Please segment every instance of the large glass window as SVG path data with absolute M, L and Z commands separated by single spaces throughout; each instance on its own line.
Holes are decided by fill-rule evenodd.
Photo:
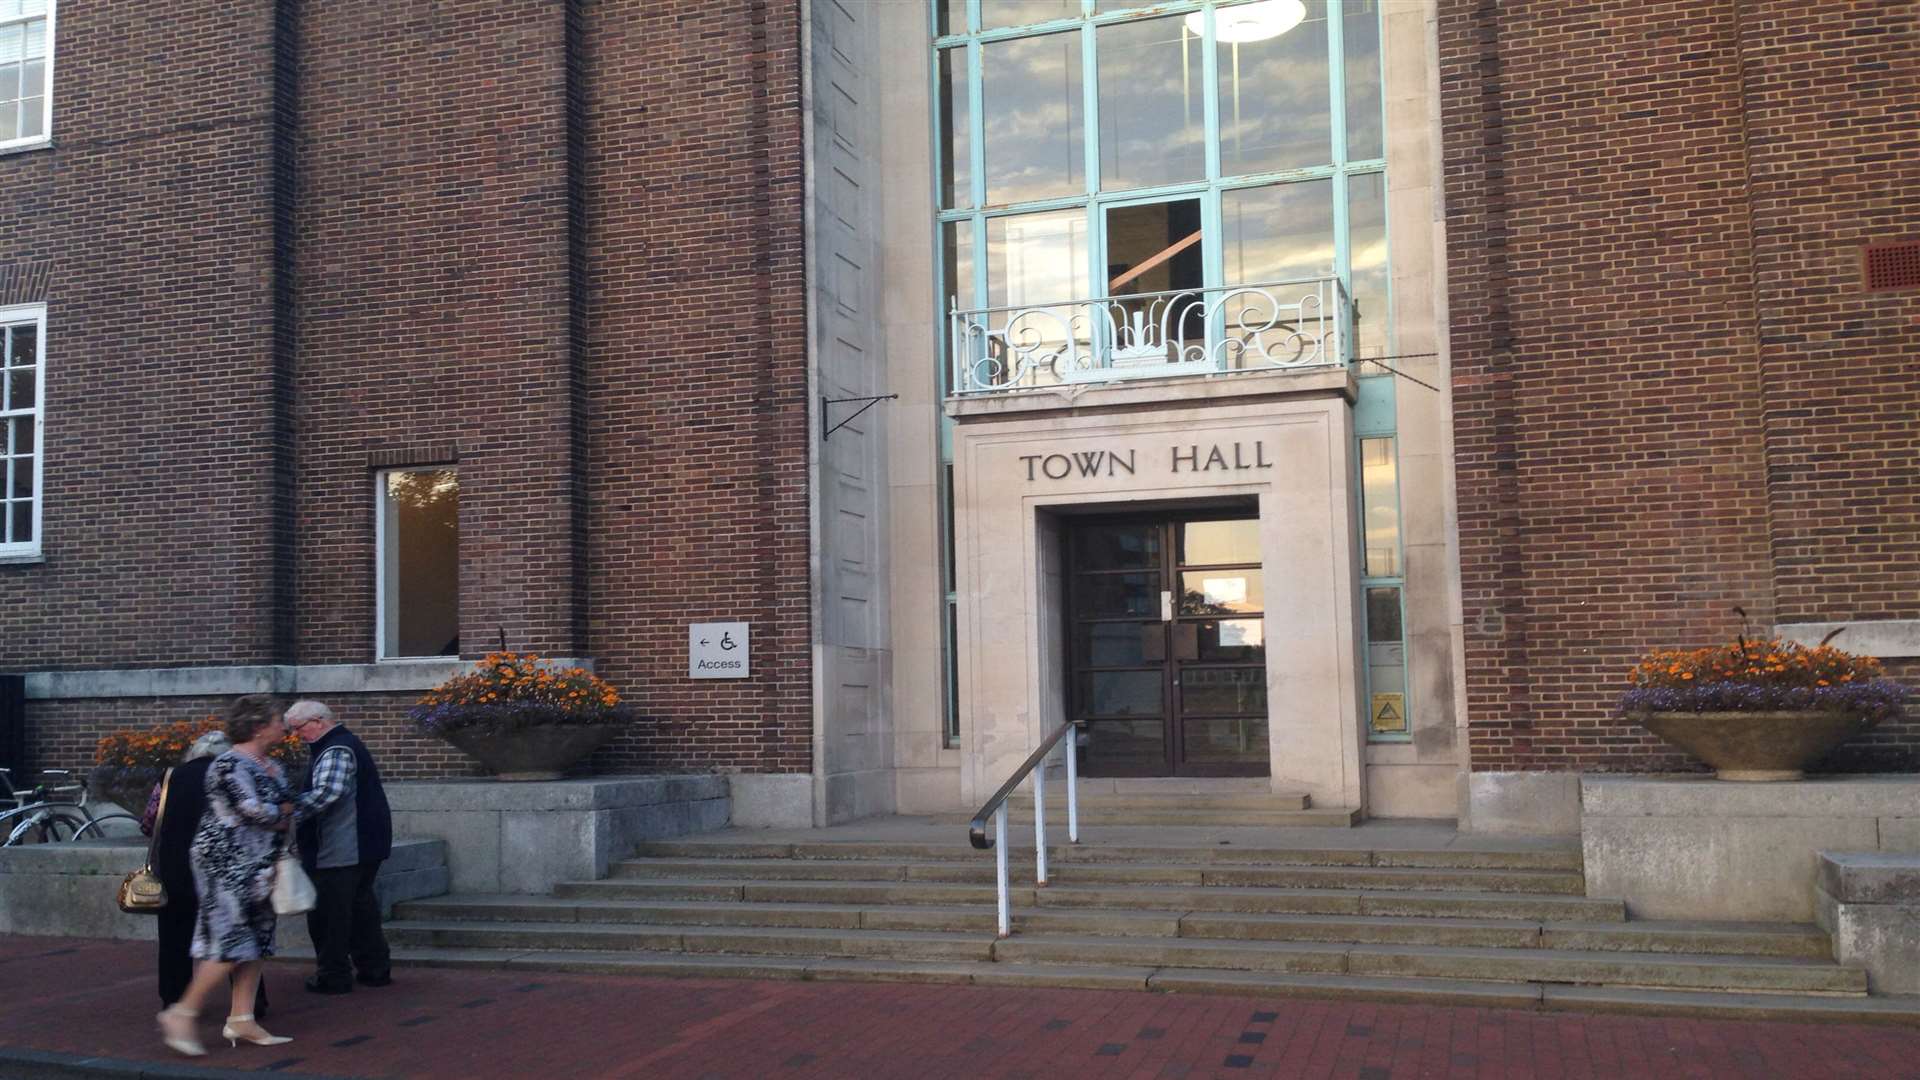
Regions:
M 50 129 L 51 111 L 54 9 L 52 0 L 0 0 L 0 149 L 47 141 Z
M 377 654 L 381 659 L 457 656 L 459 651 L 459 487 L 456 471 L 451 468 L 385 470 L 377 476 L 377 524 L 379 623 Z
M 45 313 L 44 306 L 0 307 L 0 559 L 37 557 L 41 550 L 42 437 Z
M 1298 361 L 1259 333 L 1326 319 L 1311 330 L 1356 356 L 1386 355 L 1386 206 L 1378 0 L 971 0 L 932 0 L 935 32 L 943 301 L 964 312 L 1034 303 L 1083 302 L 1046 313 L 1044 332 L 1001 312 L 960 320 L 971 338 L 964 363 L 983 383 L 1032 385 L 1109 369 L 1203 363 L 1219 369 Z M 1291 288 L 1249 298 L 1235 288 L 1321 282 L 1325 292 Z M 1358 335 L 1329 329 L 1349 311 L 1359 315 Z M 1340 360 L 1322 348 L 1308 362 Z M 1153 294 L 1162 299 L 1099 303 Z

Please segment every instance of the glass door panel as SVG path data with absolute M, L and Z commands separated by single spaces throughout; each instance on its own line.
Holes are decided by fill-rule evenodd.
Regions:
M 986 221 L 988 308 L 1004 309 L 989 316 L 990 349 L 1000 363 L 997 372 L 1002 380 L 1028 385 L 1057 383 L 1063 374 L 1091 366 L 1091 332 L 1085 304 L 1063 303 L 1088 297 L 1088 217 L 1082 209 L 992 217 Z
M 1071 715 L 1083 725 L 1077 748 L 1089 776 L 1208 775 L 1266 775 L 1268 757 L 1263 575 L 1258 556 L 1258 523 L 1253 520 L 1165 518 L 1091 521 L 1068 532 L 1068 623 Z
M 1107 207 L 1105 214 L 1106 295 L 1112 298 L 1104 305 L 1107 358 L 1110 366 L 1120 368 L 1202 361 L 1207 360 L 1204 282 L 1205 252 L 1200 199 L 1187 199 Z

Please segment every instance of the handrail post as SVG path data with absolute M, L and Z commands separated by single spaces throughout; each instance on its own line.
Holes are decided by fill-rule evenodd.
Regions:
M 1043 759 L 1033 772 L 1034 784 L 1034 819 L 1036 850 L 1036 882 L 1039 887 L 1047 886 L 1048 878 L 1045 821 L 1045 783 L 1046 763 Z
M 1011 936 L 1007 840 L 1007 830 L 1008 812 L 1006 804 L 1002 802 L 995 812 L 998 922 L 998 937 L 1003 939 Z
M 1067 808 L 1069 841 L 1073 844 L 1078 844 L 1077 787 L 1077 724 L 1074 729 L 1063 742 L 1066 759 Z

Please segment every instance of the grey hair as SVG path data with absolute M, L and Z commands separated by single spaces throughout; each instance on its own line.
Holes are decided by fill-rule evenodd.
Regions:
M 304 699 L 290 705 L 284 715 L 285 722 L 291 727 L 306 721 L 317 719 L 331 725 L 336 722 L 332 709 L 318 700 Z
M 233 748 L 232 739 L 223 731 L 212 731 L 201 736 L 193 742 L 181 760 L 184 763 L 208 757 L 216 757 Z

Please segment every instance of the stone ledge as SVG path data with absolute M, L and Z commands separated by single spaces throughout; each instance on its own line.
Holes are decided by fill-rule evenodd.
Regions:
M 471 779 L 436 781 L 397 781 L 386 785 L 390 807 L 394 812 L 469 811 L 562 812 L 587 811 L 727 797 L 729 789 L 726 775 L 678 775 L 593 777 L 552 781 L 506 782 L 490 779 Z
M 1920 657 L 1920 620 L 1875 620 L 1854 622 L 1824 622 L 1779 624 L 1774 627 L 1775 635 L 1809 646 L 1815 645 L 1835 630 L 1844 629 L 1845 633 L 1835 640 L 1834 645 L 1849 652 L 1880 658 L 1901 658 Z
M 1695 775 L 1588 775 L 1581 777 L 1580 809 L 1584 817 L 1649 817 L 1713 815 L 1717 817 L 1920 818 L 1920 775 L 1874 774 L 1820 776 L 1798 781 L 1762 783 L 1739 783 Z
M 1630 914 L 1639 918 L 1810 921 L 1818 917 L 1819 851 L 1920 852 L 1920 776 L 1835 776 L 1780 783 L 1736 783 L 1704 777 L 1588 776 L 1582 780 L 1582 850 L 1589 896 L 1626 901 Z
M 269 692 L 281 696 L 356 693 L 423 691 L 473 668 L 475 660 L 397 660 L 378 663 L 321 665 L 248 665 L 215 667 L 147 668 L 38 672 L 26 674 L 26 697 L 30 700 L 71 700 L 184 696 L 222 696 Z M 592 658 L 547 658 L 551 665 L 595 668 Z
M 1849 903 L 1920 905 L 1920 854 L 1903 854 L 1868 852 L 1823 852 L 1819 853 L 1820 865 L 1819 887 L 1837 901 Z
M 1835 961 L 1865 968 L 1874 993 L 1920 994 L 1920 854 L 1821 851 L 1815 897 L 1815 921 L 1832 936 Z
M 0 933 L 152 940 L 158 921 L 150 916 L 128 914 L 117 909 L 116 894 L 121 878 L 144 863 L 147 845 L 119 840 L 86 841 L 0 849 Z M 445 845 L 433 839 L 402 839 L 395 842 L 393 857 L 383 864 L 376 885 L 384 917 L 389 916 L 396 903 L 446 894 L 449 884 Z M 279 920 L 278 941 L 297 945 L 307 941 L 304 917 Z

